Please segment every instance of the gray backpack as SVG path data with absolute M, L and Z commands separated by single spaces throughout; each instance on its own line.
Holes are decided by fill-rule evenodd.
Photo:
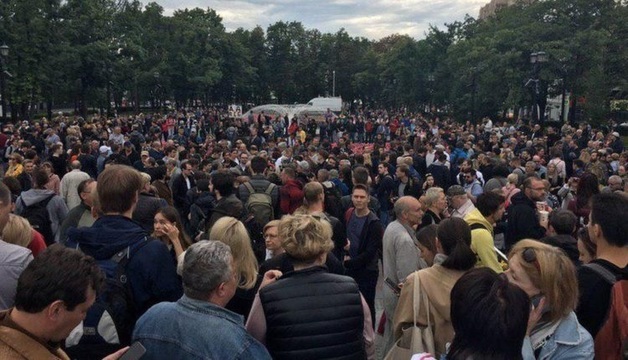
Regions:
M 274 208 L 272 202 L 272 192 L 276 185 L 271 183 L 264 192 L 257 192 L 249 182 L 243 183 L 249 192 L 249 197 L 245 205 L 245 207 L 248 213 L 253 215 L 258 224 L 263 228 L 267 223 L 274 219 Z

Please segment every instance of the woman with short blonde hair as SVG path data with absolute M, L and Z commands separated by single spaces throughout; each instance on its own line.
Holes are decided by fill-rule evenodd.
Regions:
M 419 227 L 420 228 L 433 224 L 438 224 L 445 218 L 449 216 L 446 213 L 448 203 L 443 189 L 439 187 L 430 187 L 425 193 L 424 203 L 426 208 L 427 208 L 423 216 L 422 221 Z
M 347 359 L 365 359 L 369 353 L 374 355 L 373 330 L 369 307 L 361 295 L 357 284 L 352 277 L 330 273 L 324 265 L 329 251 L 333 248 L 332 229 L 329 223 L 313 215 L 285 215 L 279 223 L 279 236 L 283 241 L 282 246 L 293 260 L 294 270 L 283 274 L 276 270 L 267 271 L 246 323 L 247 331 L 254 337 L 264 343 L 272 357 L 278 359 L 325 359 L 338 358 L 338 354 Z
M 572 262 L 561 249 L 531 239 L 523 239 L 518 242 L 509 253 L 509 268 L 505 273 L 511 283 L 520 287 L 531 299 L 533 305 L 528 326 L 527 335 L 523 350 L 524 358 L 563 359 L 592 359 L 594 355 L 593 340 L 590 334 L 580 325 L 574 312 L 578 299 L 578 285 L 575 267 Z
M 306 215 L 298 215 L 296 220 L 292 218 L 282 219 L 279 225 L 279 236 L 282 240 L 282 246 L 294 261 L 295 267 L 299 265 L 310 265 L 319 258 L 322 254 L 326 254 L 333 249 L 334 245 L 331 239 L 332 233 L 331 225 L 326 221 L 321 221 L 312 216 Z
M 2 233 L 2 237 L 3 241 L 24 247 L 28 247 L 32 240 L 32 236 L 31 231 L 33 230 L 28 220 L 20 216 L 14 214 L 10 214 L 8 222 L 4 228 Z
M 2 232 L 2 240 L 8 243 L 10 243 L 30 249 L 33 255 L 36 256 L 41 252 L 47 248 L 43 237 L 40 233 L 33 229 L 28 220 L 20 216 L 13 214 L 9 214 L 9 218 Z

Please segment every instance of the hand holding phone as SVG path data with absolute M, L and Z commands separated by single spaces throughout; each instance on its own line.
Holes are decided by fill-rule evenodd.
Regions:
M 132 344 L 130 348 L 118 359 L 121 360 L 137 360 L 141 358 L 146 352 L 146 350 L 143 345 L 139 342 L 136 341 L 136 342 Z

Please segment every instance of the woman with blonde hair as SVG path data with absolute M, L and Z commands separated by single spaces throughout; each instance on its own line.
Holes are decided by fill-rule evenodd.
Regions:
M 48 181 L 45 185 L 44 188 L 51 190 L 55 192 L 55 194 L 59 195 L 60 193 L 60 180 L 59 176 L 54 173 L 54 169 L 52 163 L 48 161 L 47 161 L 42 164 L 42 167 L 48 176 Z
M 524 359 L 594 359 L 594 348 L 592 336 L 580 325 L 574 312 L 578 299 L 578 285 L 575 267 L 572 262 L 561 249 L 531 239 L 523 239 L 518 242 L 509 253 L 509 268 L 505 273 L 510 283 L 520 287 L 530 298 L 533 306 L 530 315 L 527 332 L 522 351 Z
M 512 197 L 521 191 L 518 186 L 519 184 L 519 177 L 516 173 L 512 173 L 507 176 L 506 181 L 507 179 L 507 183 L 502 189 L 502 193 L 506 199 L 505 204 L 506 209 L 510 204 Z
M 324 265 L 328 253 L 334 246 L 331 225 L 311 215 L 283 216 L 279 226 L 279 236 L 283 241 L 282 246 L 294 261 L 294 271 L 283 274 L 275 269 L 272 277 L 267 273 L 255 301 L 246 325 L 248 332 L 265 345 L 274 359 L 363 359 L 374 356 L 374 336 L 369 308 L 361 294 L 356 281 L 347 276 L 329 273 Z
M 32 252 L 33 256 L 36 256 L 47 248 L 43 237 L 40 233 L 33 229 L 28 220 L 20 216 L 13 214 L 9 214 L 9 218 L 2 232 L 2 240 L 6 242 L 21 246 L 27 248 Z
M 235 262 L 235 266 L 240 278 L 239 284 L 235 295 L 227 305 L 226 308 L 247 317 L 251 308 L 255 294 L 254 287 L 258 279 L 258 263 L 252 248 L 250 237 L 246 228 L 242 222 L 233 217 L 225 216 L 217 220 L 211 228 L 208 239 L 220 241 L 230 246 Z
M 443 188 L 438 187 L 430 187 L 425 193 L 424 203 L 427 209 L 424 214 L 419 228 L 421 228 L 433 224 L 438 224 L 445 218 L 449 216 L 446 212 L 448 204 Z
M 16 177 L 20 175 L 23 171 L 24 170 L 22 164 L 23 158 L 20 154 L 16 153 L 12 153 L 9 158 L 8 161 L 9 161 L 9 165 L 5 173 L 5 177 Z

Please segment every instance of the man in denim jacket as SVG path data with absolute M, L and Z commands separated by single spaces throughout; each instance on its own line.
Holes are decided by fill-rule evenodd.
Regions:
M 147 350 L 144 359 L 272 359 L 264 346 L 247 333 L 243 325 L 243 317 L 224 308 L 234 294 L 239 281 L 233 262 L 229 246 L 217 241 L 201 241 L 187 249 L 182 268 L 184 295 L 176 302 L 163 302 L 152 307 L 137 321 L 132 340 L 141 342 Z

